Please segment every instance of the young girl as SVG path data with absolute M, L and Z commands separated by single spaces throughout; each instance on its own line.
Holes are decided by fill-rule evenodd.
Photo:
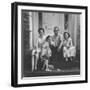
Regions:
M 48 36 L 47 36 L 45 41 L 42 47 L 41 51 L 41 55 L 40 56 L 42 61 L 44 61 L 43 68 L 42 69 L 46 68 L 45 69 L 45 71 L 49 71 L 49 63 L 48 65 L 49 61 L 49 60 L 51 56 L 51 50 L 49 46 L 50 38 L 52 37 Z
M 76 50 L 72 43 L 72 39 L 70 38 L 70 34 L 68 32 L 64 32 L 64 37 L 63 46 L 64 44 L 63 51 L 64 57 L 66 60 L 67 62 L 69 58 L 70 60 L 74 59 L 72 58 L 75 57 L 76 53 Z

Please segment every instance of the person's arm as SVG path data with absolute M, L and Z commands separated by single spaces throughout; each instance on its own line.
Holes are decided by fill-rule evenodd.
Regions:
M 63 44 L 63 38 L 60 34 L 60 40 L 61 42 L 58 48 L 58 50 L 60 50 Z
M 72 39 L 70 37 L 69 42 L 69 47 L 73 46 Z

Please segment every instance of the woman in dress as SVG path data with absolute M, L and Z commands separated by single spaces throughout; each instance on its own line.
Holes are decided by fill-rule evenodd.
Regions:
M 74 47 L 72 41 L 72 40 L 69 33 L 68 32 L 64 32 L 64 36 L 63 45 L 64 46 L 63 49 L 63 55 L 66 61 L 71 60 L 75 57 L 76 53 L 75 45 Z
M 42 48 L 45 41 L 45 33 L 43 28 L 39 28 L 38 30 L 39 36 L 38 36 L 35 48 L 33 51 L 34 58 L 35 60 L 34 59 L 35 63 L 34 61 L 35 70 L 37 70 L 39 64 L 39 68 L 41 68 L 40 65 L 40 60 Z

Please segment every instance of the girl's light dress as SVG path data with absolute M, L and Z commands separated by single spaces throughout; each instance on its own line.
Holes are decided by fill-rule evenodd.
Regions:
M 72 40 L 70 37 L 68 39 L 63 41 L 63 45 L 64 45 L 63 49 L 63 53 L 64 57 L 75 57 L 76 53 L 76 49 L 74 45 L 73 47 Z

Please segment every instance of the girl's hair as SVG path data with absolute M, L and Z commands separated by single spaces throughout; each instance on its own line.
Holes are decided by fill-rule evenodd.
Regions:
M 48 35 L 46 38 L 46 41 L 52 36 Z
M 70 36 L 69 32 L 64 32 L 63 37 L 64 35 L 65 40 L 66 39 L 65 34 L 68 34 L 68 39 Z
M 45 32 L 44 29 L 45 28 L 39 28 L 38 31 L 39 34 L 41 30 L 44 32 Z

